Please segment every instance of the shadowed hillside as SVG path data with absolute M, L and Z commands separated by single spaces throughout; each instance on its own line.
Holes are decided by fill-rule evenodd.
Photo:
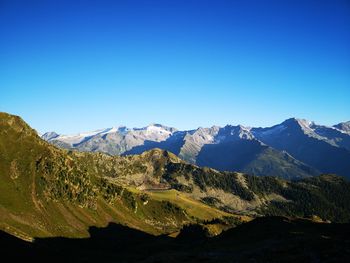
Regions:
M 350 224 L 335 224 L 317 223 L 307 220 L 293 220 L 281 217 L 266 217 L 255 220 L 227 231 L 220 235 L 212 238 L 206 236 L 205 230 L 197 225 L 189 226 L 182 230 L 177 239 L 166 236 L 160 236 L 156 237 L 121 225 L 111 224 L 104 228 L 89 228 L 90 238 L 80 239 L 54 238 L 36 239 L 32 244 L 22 241 L 2 232 L 0 236 L 0 245 L 2 249 L 2 254 L 8 258 L 21 261 L 29 258 L 38 261 L 61 262 L 190 262 L 339 262 L 347 262 L 350 258 Z

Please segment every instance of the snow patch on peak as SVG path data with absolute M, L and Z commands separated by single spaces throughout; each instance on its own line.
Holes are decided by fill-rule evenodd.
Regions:
M 316 124 L 312 121 L 311 121 L 304 119 L 296 119 L 296 120 L 300 126 L 302 126 L 304 128 L 309 128 L 314 125 Z
M 184 138 L 185 141 L 189 141 L 193 142 L 196 146 L 196 147 L 200 147 L 205 144 L 209 144 L 213 143 L 218 132 L 218 129 L 214 128 L 216 127 L 206 128 L 200 127 L 196 130 L 187 132 Z
M 132 131 L 146 132 L 151 133 L 171 134 L 172 134 L 177 131 L 177 129 L 170 127 L 155 123 L 153 123 L 145 127 L 141 128 L 133 128 Z
M 100 133 L 96 134 L 98 135 L 102 135 L 100 136 L 113 133 L 119 133 L 123 135 L 124 135 L 130 130 L 125 126 L 119 126 L 115 127 L 109 128 Z
M 156 125 L 150 125 L 146 127 L 146 130 L 151 131 L 160 131 L 167 130 L 162 127 L 163 126 Z
M 344 122 L 334 125 L 333 127 L 339 131 L 346 134 L 350 135 L 350 121 L 346 121 L 348 122 Z
M 283 125 L 287 127 L 288 128 L 292 128 L 292 127 L 296 128 L 296 127 L 301 129 L 304 133 L 309 135 L 314 134 L 314 129 L 316 126 L 316 124 L 312 121 L 307 120 L 305 119 L 295 118 L 291 118 L 286 120 L 280 124 L 278 125 Z M 278 126 L 277 124 L 276 126 Z M 274 125 L 273 127 L 275 127 Z
M 106 134 L 118 132 L 119 127 L 111 127 L 113 128 L 109 128 L 101 129 L 89 132 L 84 132 L 72 135 L 60 135 L 52 139 L 57 140 L 58 140 L 66 143 L 72 145 L 78 144 L 92 137 L 99 135 L 101 136 Z
M 296 119 L 297 122 L 300 127 L 304 133 L 308 135 L 313 137 L 317 138 L 320 136 L 315 132 L 315 128 L 317 128 L 317 126 L 314 122 L 304 119 Z
M 219 141 L 223 141 L 228 139 L 230 140 L 235 139 L 233 140 L 240 139 L 251 140 L 255 138 L 253 134 L 250 132 L 251 128 L 240 125 L 236 126 L 226 125 L 222 130 L 219 135 L 218 138 Z
M 239 127 L 240 129 L 238 134 L 239 138 L 247 140 L 251 140 L 254 139 L 254 135 L 249 131 L 251 130 L 246 127 L 239 125 Z
M 176 129 L 161 125 L 162 124 L 151 124 L 144 128 L 144 130 L 148 133 L 155 133 L 160 134 L 171 135 L 174 131 L 175 133 Z

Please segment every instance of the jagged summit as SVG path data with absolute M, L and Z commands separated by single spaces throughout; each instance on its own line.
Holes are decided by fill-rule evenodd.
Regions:
M 314 125 L 315 123 L 306 119 L 298 118 L 293 117 L 286 120 L 281 123 L 283 125 L 289 126 L 294 125 L 296 125 L 304 129 L 306 129 Z
M 47 141 L 51 140 L 58 137 L 60 135 L 55 132 L 47 132 L 45 133 L 42 135 L 41 134 L 41 138 Z
M 129 130 L 139 131 L 142 130 L 156 131 L 154 132 L 164 131 L 171 132 L 171 133 L 176 131 L 178 130 L 172 127 L 170 127 L 157 123 L 150 123 L 150 124 L 144 127 L 140 128 L 136 127 Z
M 222 134 L 226 133 L 227 136 L 232 139 L 243 139 L 250 140 L 254 139 L 254 135 L 250 132 L 250 128 L 246 127 L 242 125 L 233 126 L 231 125 L 226 125 L 223 129 L 224 132 Z
M 350 121 L 346 121 L 348 122 L 343 122 L 335 125 L 332 127 L 334 127 L 339 130 L 348 134 L 350 134 Z
M 153 123 L 152 123 L 147 126 L 141 129 L 141 130 L 144 129 L 151 132 L 162 133 L 168 133 L 170 134 L 178 130 L 176 129 L 171 127 L 165 126 L 161 124 Z

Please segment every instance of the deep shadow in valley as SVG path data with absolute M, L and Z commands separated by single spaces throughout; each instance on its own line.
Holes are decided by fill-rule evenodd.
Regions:
M 18 260 L 30 260 L 52 262 L 350 262 L 350 224 L 336 224 L 316 223 L 306 220 L 292 220 L 281 217 L 266 217 L 257 219 L 229 230 L 216 237 L 207 237 L 205 231 L 199 226 L 195 225 L 184 228 L 177 238 L 173 238 L 166 236 L 154 236 L 117 224 L 111 224 L 104 228 L 91 227 L 89 231 L 92 237 L 86 239 L 46 238 L 37 239 L 32 243 L 26 242 L 16 238 L 4 232 L 0 232 L 0 244 L 3 258 L 7 258 L 14 262 Z
M 172 137 L 170 137 L 163 141 L 158 142 L 156 141 L 146 140 L 145 139 L 144 144 L 136 146 L 122 154 L 122 156 L 130 155 L 141 154 L 146 151 L 151 150 L 155 148 L 157 148 L 169 151 L 177 155 L 179 154 L 182 146 L 183 146 L 184 142 L 184 134 L 180 133 L 176 133 L 176 135 Z
M 242 169 L 256 158 L 256 156 L 262 152 L 268 146 L 262 146 L 258 141 L 254 140 L 250 141 L 251 140 L 241 141 L 237 140 L 219 144 L 208 144 L 204 145 L 198 155 L 197 160 L 197 164 L 200 166 L 207 166 L 215 169 L 221 171 L 242 171 Z M 221 158 L 217 158 L 218 155 Z

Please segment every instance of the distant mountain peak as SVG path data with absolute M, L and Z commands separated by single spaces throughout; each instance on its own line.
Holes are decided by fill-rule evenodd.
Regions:
M 283 122 L 282 121 L 282 125 L 283 123 L 287 124 L 295 123 L 301 126 L 310 126 L 315 124 L 314 122 L 306 119 L 293 117 L 288 119 L 287 119 Z
M 333 127 L 345 133 L 350 134 L 350 121 L 346 121 L 348 122 L 344 122 L 334 125 Z
M 167 126 L 157 123 L 149 123 L 151 124 L 147 125 L 147 127 L 151 127 L 154 126 L 155 127 L 166 128 Z
M 306 119 L 296 118 L 297 122 L 301 125 L 306 126 L 311 126 L 315 124 L 314 122 Z
M 49 141 L 47 140 L 51 140 L 59 136 L 59 134 L 56 134 L 58 133 L 51 131 L 53 132 L 47 132 L 40 136 L 43 138 L 43 139 Z
M 315 123 L 306 119 L 296 118 L 291 118 L 286 120 L 279 125 L 275 125 L 278 126 L 282 126 L 297 129 L 303 132 L 303 133 L 312 135 L 317 137 L 313 129 L 315 125 Z
M 224 132 L 220 136 L 225 135 L 232 139 L 242 139 L 251 140 L 255 138 L 253 134 L 249 131 L 252 129 L 250 127 L 246 127 L 242 125 L 233 126 L 231 125 L 226 125 L 223 129 Z
M 152 123 L 144 127 L 140 128 L 134 128 L 131 130 L 138 131 L 145 131 L 153 133 L 166 133 L 171 134 L 178 130 L 177 129 L 172 127 L 170 127 L 157 123 Z
M 160 124 L 156 123 L 152 123 L 145 127 L 144 128 L 145 130 L 151 132 L 162 133 L 166 133 L 171 134 L 176 131 L 177 131 L 177 129 Z
M 125 126 L 118 126 L 117 129 L 118 132 L 124 133 L 129 131 L 130 129 Z

